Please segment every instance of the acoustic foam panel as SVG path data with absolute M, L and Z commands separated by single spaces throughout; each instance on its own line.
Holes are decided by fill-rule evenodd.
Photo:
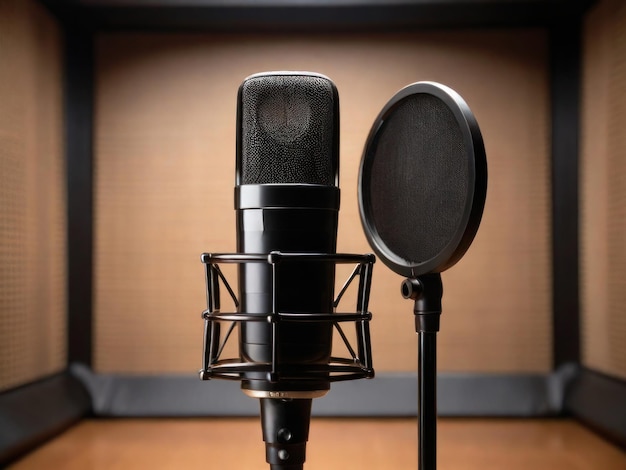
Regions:
M 66 219 L 62 89 L 62 36 L 58 24 L 37 1 L 7 0 L 0 4 L 0 391 L 32 381 L 63 369 L 66 361 Z
M 623 124 L 626 117 L 626 5 L 620 1 L 602 0 L 587 14 L 584 31 L 584 42 L 581 185 L 582 338 L 583 365 L 626 380 L 626 317 L 624 310 L 626 303 L 626 157 L 626 135 Z

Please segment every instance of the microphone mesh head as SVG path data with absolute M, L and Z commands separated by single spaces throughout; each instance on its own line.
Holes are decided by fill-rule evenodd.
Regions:
M 409 263 L 415 265 L 429 261 L 438 256 L 457 235 L 467 206 L 469 175 L 468 156 L 462 131 L 452 111 L 441 99 L 428 94 L 418 93 L 406 97 L 383 122 L 379 130 L 371 168 L 369 172 L 369 193 L 372 221 L 380 237 L 392 253 Z
M 336 179 L 338 144 L 338 106 L 336 88 L 327 77 L 312 74 L 270 73 L 248 77 L 240 87 L 238 122 L 238 155 L 240 184 L 303 183 L 327 185 L 334 185 Z

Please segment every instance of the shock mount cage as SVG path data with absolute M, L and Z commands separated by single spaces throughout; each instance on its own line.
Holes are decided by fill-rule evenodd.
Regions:
M 306 253 L 285 253 L 274 251 L 267 254 L 222 253 L 218 254 L 203 253 L 200 258 L 205 267 L 207 309 L 202 312 L 204 323 L 204 342 L 202 368 L 198 374 L 203 381 L 213 378 L 232 380 L 242 380 L 247 372 L 264 373 L 267 380 L 274 383 L 283 378 L 305 381 L 325 374 L 330 382 L 375 377 L 372 362 L 369 325 L 372 315 L 368 308 L 373 266 L 375 259 L 374 255 Z M 312 261 L 356 265 L 334 300 L 332 313 L 296 313 L 280 311 L 276 301 L 280 275 L 280 264 L 287 262 L 300 262 Z M 278 352 L 279 338 L 278 325 L 282 322 L 320 322 L 331 323 L 340 335 L 351 357 L 346 358 L 331 356 L 329 364 L 303 364 L 296 373 L 289 370 L 287 378 L 280 367 L 281 359 Z M 239 310 L 239 300 L 219 267 L 219 263 L 270 263 L 272 275 L 272 311 L 265 314 L 249 314 L 237 312 L 224 313 L 220 312 L 220 280 Z M 268 322 L 271 326 L 271 345 L 272 351 L 270 363 L 244 362 L 239 358 L 220 359 L 224 348 L 236 325 L 245 322 Z M 359 277 L 356 312 L 342 313 L 335 311 L 345 292 L 357 276 Z M 355 351 L 339 324 L 345 322 L 355 322 L 357 347 Z M 221 340 L 221 322 L 230 322 L 229 328 Z

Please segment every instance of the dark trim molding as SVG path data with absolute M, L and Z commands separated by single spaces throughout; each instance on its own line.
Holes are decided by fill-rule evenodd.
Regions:
M 71 368 L 72 373 L 84 383 L 91 394 L 95 415 L 110 417 L 157 417 L 238 416 L 258 416 L 258 400 L 249 398 L 240 391 L 238 382 L 216 380 L 202 381 L 195 376 L 135 376 L 111 374 L 96 374 L 82 365 L 76 365 Z M 567 366 L 552 374 L 498 374 L 440 373 L 438 377 L 438 411 L 440 416 L 523 417 L 558 416 L 562 409 L 562 399 L 566 385 L 572 379 L 574 368 Z M 313 413 L 317 416 L 357 416 L 382 417 L 415 416 L 417 412 L 417 377 L 413 374 L 393 374 L 387 373 L 372 379 L 336 383 L 325 397 L 314 400 Z
M 553 363 L 555 368 L 570 362 L 580 363 L 580 311 L 579 288 L 579 235 L 578 231 L 579 189 L 579 136 L 581 69 L 581 18 L 572 18 L 568 21 L 553 26 L 550 32 L 552 119 L 552 234 L 553 298 Z
M 483 27 L 542 26 L 572 13 L 580 15 L 591 2 L 590 0 L 336 0 L 216 0 L 42 0 L 62 16 L 70 17 L 94 29 L 157 30 L 207 30 L 231 32 L 290 31 L 350 31 L 397 30 L 413 28 L 452 27 Z
M 0 396 L 0 467 L 14 459 L 64 430 L 88 414 L 91 407 L 90 397 L 80 381 L 68 373 L 64 372 L 42 380 L 4 392 Z
M 605 375 L 598 372 L 583 368 L 579 372 L 568 388 L 565 397 L 565 411 L 570 412 L 590 427 L 626 450 L 626 381 Z
M 66 42 L 65 87 L 65 130 L 67 177 L 68 245 L 68 363 L 79 362 L 91 366 L 92 358 L 92 283 L 93 261 L 93 159 L 92 155 L 93 113 L 93 34 L 68 24 L 65 31 Z

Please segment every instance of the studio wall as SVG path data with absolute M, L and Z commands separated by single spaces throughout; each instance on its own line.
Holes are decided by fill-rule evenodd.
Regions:
M 0 3 L 0 293 L 0 391 L 27 383 L 62 370 L 66 365 L 66 206 L 63 128 L 63 69 L 62 34 L 58 23 L 40 3 L 29 0 L 7 0 Z
M 198 258 L 203 251 L 226 252 L 235 250 L 234 176 L 236 95 L 239 84 L 249 74 L 270 70 L 310 70 L 326 74 L 338 85 L 341 113 L 341 203 L 338 252 L 370 253 L 360 225 L 356 196 L 359 161 L 370 125 L 387 100 L 401 87 L 419 80 L 436 80 L 454 88 L 464 97 L 476 115 L 485 139 L 490 178 L 483 222 L 474 244 L 460 263 L 442 276 L 445 288 L 439 351 L 439 370 L 487 372 L 547 372 L 551 370 L 551 299 L 549 109 L 547 35 L 541 30 L 474 30 L 390 34 L 278 35 L 103 33 L 97 35 L 95 85 L 95 200 L 94 303 L 96 372 L 116 372 L 136 374 L 193 373 L 201 366 L 202 311 L 205 307 L 203 268 Z M 411 303 L 400 297 L 400 278 L 380 263 L 375 264 L 371 303 L 374 364 L 378 373 L 416 370 L 416 344 Z
M 607 374 L 626 380 L 626 316 L 623 311 L 626 300 L 626 137 L 623 124 L 626 117 L 626 3 L 613 0 L 601 0 L 588 12 L 584 27 L 584 49 L 581 170 L 582 322 L 583 365 Z

